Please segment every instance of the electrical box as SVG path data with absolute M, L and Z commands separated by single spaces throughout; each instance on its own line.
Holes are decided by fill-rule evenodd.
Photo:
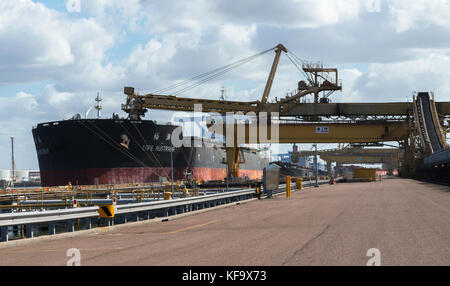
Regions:
M 270 164 L 269 166 L 263 169 L 263 185 L 264 191 L 269 198 L 272 197 L 272 191 L 274 190 L 278 190 L 279 186 L 280 176 L 280 168 L 278 165 L 274 164 Z

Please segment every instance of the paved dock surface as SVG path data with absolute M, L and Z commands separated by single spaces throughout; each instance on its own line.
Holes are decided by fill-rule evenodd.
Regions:
M 0 249 L 0 265 L 65 265 L 70 258 L 66 256 L 67 248 L 78 248 L 81 253 L 81 265 L 300 265 L 366 265 L 370 257 L 366 256 L 368 249 L 376 248 L 380 251 L 381 265 L 450 265 L 450 188 L 406 179 L 393 178 L 371 183 L 343 183 L 312 188 L 292 193 L 292 197 L 287 199 L 283 196 L 255 201 L 185 217 L 171 221 L 147 224 L 69 238 L 34 243 L 30 245 Z

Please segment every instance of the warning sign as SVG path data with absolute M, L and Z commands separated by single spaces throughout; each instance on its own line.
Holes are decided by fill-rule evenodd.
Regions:
M 316 127 L 316 133 L 319 134 L 329 133 L 329 127 L 327 126 L 319 126 L 321 127 Z
M 114 205 L 102 205 L 97 206 L 99 207 L 98 211 L 100 219 L 101 218 L 110 218 L 114 217 Z

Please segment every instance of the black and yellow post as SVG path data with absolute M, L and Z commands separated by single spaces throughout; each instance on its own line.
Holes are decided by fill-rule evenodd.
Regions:
M 98 211 L 100 219 L 101 218 L 113 218 L 114 216 L 115 211 L 114 210 L 114 205 L 101 205 L 97 206 L 99 207 Z
M 297 189 L 302 190 L 303 186 L 302 188 L 302 179 L 296 179 L 296 181 Z
M 286 197 L 289 198 L 290 198 L 291 194 L 291 178 L 290 176 L 286 176 Z

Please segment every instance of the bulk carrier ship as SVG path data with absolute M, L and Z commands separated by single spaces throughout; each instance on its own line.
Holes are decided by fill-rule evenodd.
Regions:
M 221 142 L 206 141 L 202 138 L 190 137 L 192 143 L 189 147 L 183 146 L 178 148 L 172 147 L 170 136 L 177 126 L 169 124 L 159 124 L 152 120 L 135 120 L 119 118 L 117 114 L 113 114 L 111 119 L 82 119 L 79 114 L 68 120 L 42 123 L 33 128 L 32 132 L 35 144 L 40 171 L 42 186 L 62 186 L 70 183 L 75 185 L 117 184 L 159 182 L 169 180 L 172 176 L 171 172 L 173 164 L 173 180 L 185 180 L 187 175 L 192 179 L 198 182 L 223 181 L 227 176 L 226 152 L 221 146 Z M 241 160 L 239 166 L 239 178 L 246 180 L 258 180 L 262 178 L 263 168 L 268 165 L 268 159 L 263 157 L 258 149 L 241 148 Z M 102 108 L 97 104 L 96 109 Z

